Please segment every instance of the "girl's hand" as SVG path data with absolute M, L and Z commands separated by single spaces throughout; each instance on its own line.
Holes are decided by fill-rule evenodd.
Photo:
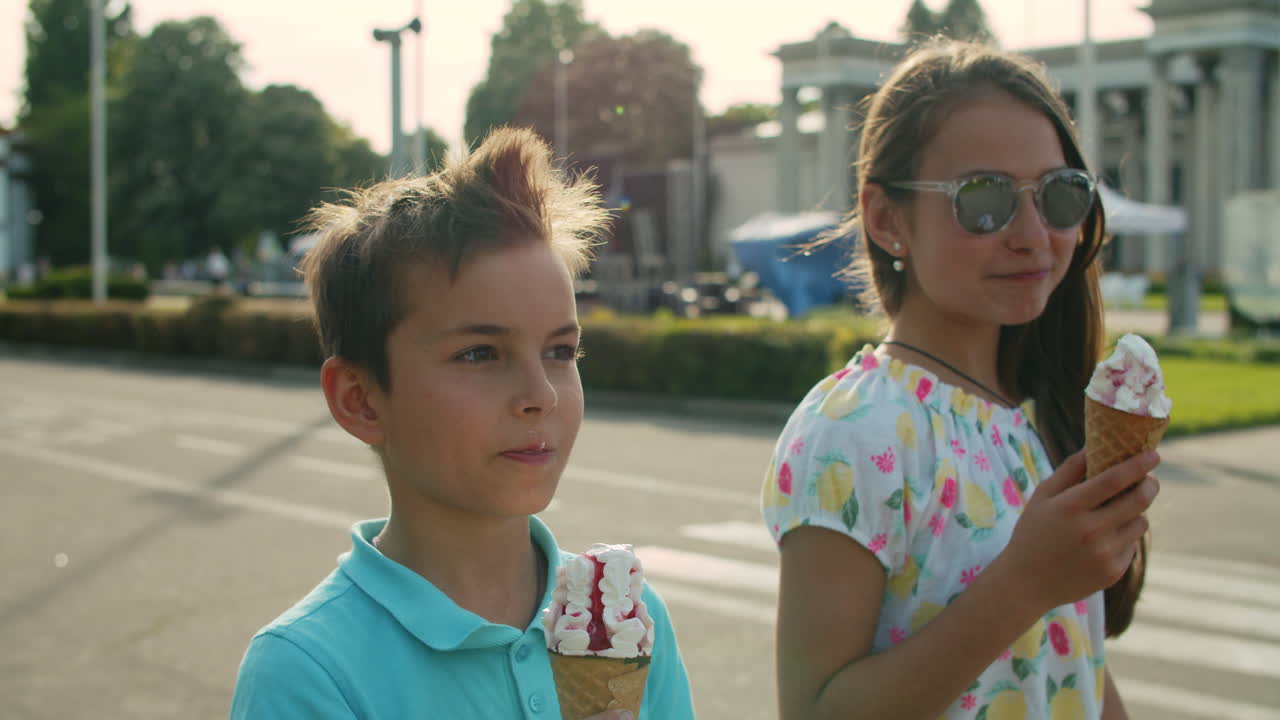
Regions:
M 1118 581 L 1129 566 L 1138 541 L 1149 528 L 1145 514 L 1159 492 L 1158 480 L 1148 474 L 1161 462 L 1155 451 L 1141 453 L 1085 481 L 1085 458 L 1083 450 L 1067 458 L 1053 475 L 1038 486 L 1024 509 L 1002 558 L 1008 563 L 1012 577 L 1017 578 L 1016 589 L 1032 607 L 1045 610 L 1079 600 Z

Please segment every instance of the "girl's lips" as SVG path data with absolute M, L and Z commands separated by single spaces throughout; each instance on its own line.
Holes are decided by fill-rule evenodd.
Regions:
M 511 450 L 502 452 L 501 455 L 506 458 L 522 463 L 535 465 L 548 463 L 554 457 L 554 451 L 550 449 L 532 449 L 530 450 Z

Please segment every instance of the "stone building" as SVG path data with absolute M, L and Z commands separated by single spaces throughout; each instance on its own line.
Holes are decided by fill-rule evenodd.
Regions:
M 1109 263 L 1116 270 L 1162 274 L 1170 270 L 1184 247 L 1198 271 L 1212 275 L 1220 271 L 1223 207 L 1230 196 L 1247 190 L 1280 187 L 1280 0 L 1152 0 L 1143 10 L 1153 18 L 1155 28 L 1149 37 L 1096 43 L 1094 81 L 1098 111 L 1095 172 L 1126 197 L 1158 204 L 1183 206 L 1188 212 L 1189 228 L 1183 239 L 1136 236 L 1118 238 Z M 781 100 L 775 133 L 713 139 L 710 154 L 719 200 L 710 232 L 721 253 L 726 232 L 763 208 L 787 213 L 816 208 L 846 210 L 852 197 L 859 101 L 873 90 L 906 51 L 906 45 L 866 40 L 833 23 L 810 40 L 785 44 L 773 53 L 782 64 Z M 1043 63 L 1074 109 L 1081 79 L 1078 45 L 1022 50 Z M 820 117 L 802 116 L 801 92 L 821 94 Z

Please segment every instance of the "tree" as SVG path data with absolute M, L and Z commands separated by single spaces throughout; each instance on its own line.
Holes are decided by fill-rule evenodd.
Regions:
M 575 48 L 589 38 L 603 32 L 599 26 L 584 19 L 581 0 L 515 0 L 503 20 L 503 28 L 492 37 L 489 67 L 485 79 L 473 88 L 468 99 L 464 128 L 465 142 L 472 147 L 493 128 L 510 122 L 527 95 L 531 79 L 554 65 L 562 49 Z
M 940 20 L 930 8 L 921 0 L 913 0 L 900 31 L 904 40 L 910 44 L 937 34 L 939 30 Z
M 693 61 L 689 47 L 660 30 L 642 30 L 632 35 L 613 38 L 603 33 L 574 49 L 574 57 L 568 68 L 567 149 L 557 148 L 576 157 L 618 156 L 631 167 L 663 167 L 670 158 L 690 157 L 696 96 L 702 72 Z M 555 138 L 554 67 L 545 67 L 530 81 L 529 88 L 512 119 L 513 124 L 532 127 L 548 138 Z
M 239 73 L 243 65 L 239 46 L 212 17 L 199 17 L 190 20 L 163 22 L 138 43 L 135 55 L 121 83 L 121 95 L 113 110 L 112 174 L 113 178 L 113 241 L 121 252 L 146 260 L 152 268 L 164 260 L 202 255 L 215 245 L 225 245 L 249 234 L 254 226 L 255 204 L 240 190 L 243 180 L 235 163 L 243 157 L 245 120 L 251 107 L 250 93 L 241 85 Z
M 941 31 L 950 37 L 981 43 L 995 43 L 994 33 L 990 30 L 985 13 L 978 0 L 950 0 L 941 16 Z
M 30 182 L 42 220 L 35 228 L 36 252 L 56 264 L 87 263 L 90 251 L 90 117 L 89 98 L 90 14 L 85 0 L 31 0 L 25 28 L 26 44 L 25 89 L 18 125 L 28 138 L 32 167 Z M 118 13 L 105 19 L 110 40 L 108 59 L 108 89 L 113 86 L 128 55 L 133 36 L 130 19 L 130 7 L 127 3 Z
M 773 105 L 753 103 L 744 103 L 731 106 L 720 114 L 708 117 L 707 122 L 707 131 L 710 136 L 736 133 L 768 121 L 776 120 L 778 110 Z
M 982 43 L 995 43 L 996 39 L 987 22 L 986 16 L 978 0 L 950 0 L 942 12 L 934 12 L 925 4 L 924 0 L 913 0 L 900 31 L 907 43 L 914 43 L 938 34 L 952 38 Z

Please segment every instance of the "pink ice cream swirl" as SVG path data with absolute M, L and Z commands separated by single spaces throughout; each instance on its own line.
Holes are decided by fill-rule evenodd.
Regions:
M 557 581 L 550 604 L 543 612 L 543 623 L 549 650 L 565 655 L 586 655 L 627 658 L 650 655 L 653 644 L 653 623 L 642 597 L 644 583 L 641 565 L 630 546 L 596 544 L 587 553 L 573 557 L 557 569 Z
M 1090 382 L 1086 389 L 1086 396 L 1099 403 L 1132 414 L 1161 418 L 1167 418 L 1171 411 L 1172 404 L 1166 393 L 1161 369 L 1154 349 L 1142 338 L 1133 334 L 1125 334 L 1120 338 L 1113 353 L 1096 367 Z

